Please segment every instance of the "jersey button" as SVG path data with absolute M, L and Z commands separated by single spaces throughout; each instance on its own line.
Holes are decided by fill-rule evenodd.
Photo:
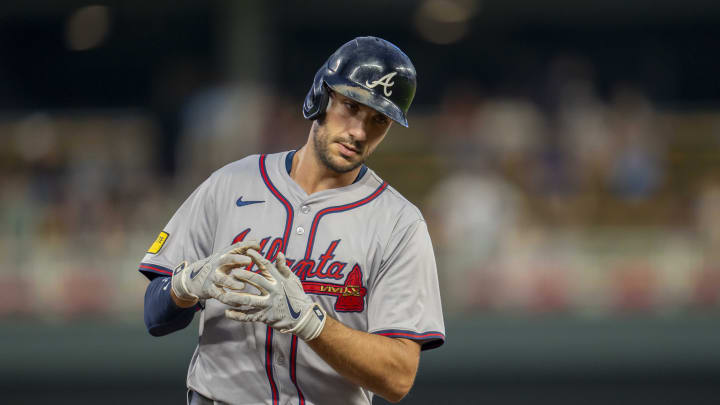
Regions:
M 301 207 L 301 212 L 304 214 L 308 214 L 310 211 L 310 207 L 305 205 Z
M 301 235 L 304 234 L 305 231 L 303 227 L 298 227 L 296 230 L 297 234 Z
M 283 355 L 281 354 L 279 354 L 276 359 L 277 364 L 280 365 L 284 365 L 285 361 L 285 359 Z

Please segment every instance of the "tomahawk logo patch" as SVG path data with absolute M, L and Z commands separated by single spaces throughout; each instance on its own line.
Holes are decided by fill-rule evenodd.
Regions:
M 392 94 L 392 90 L 389 90 L 389 87 L 392 87 L 394 85 L 394 81 L 390 81 L 398 72 L 392 72 L 379 79 L 369 83 L 366 79 L 366 86 L 369 88 L 373 88 L 379 85 L 383 87 L 385 96 L 389 96 Z

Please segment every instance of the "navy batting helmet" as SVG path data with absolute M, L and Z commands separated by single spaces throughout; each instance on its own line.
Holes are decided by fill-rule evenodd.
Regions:
M 380 112 L 404 126 L 408 126 L 406 115 L 416 91 L 416 71 L 408 56 L 392 43 L 377 37 L 358 37 L 340 47 L 321 67 L 316 73 L 313 84 L 305 99 L 303 110 L 304 117 L 311 120 L 319 118 L 325 112 L 329 97 L 326 85 L 332 90 Z

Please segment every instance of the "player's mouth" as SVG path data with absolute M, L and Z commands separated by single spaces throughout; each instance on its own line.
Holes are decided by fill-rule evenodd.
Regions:
M 343 156 L 348 157 L 354 157 L 359 155 L 360 151 L 352 146 L 348 144 L 340 143 L 342 142 L 337 142 L 338 147 L 339 151 Z

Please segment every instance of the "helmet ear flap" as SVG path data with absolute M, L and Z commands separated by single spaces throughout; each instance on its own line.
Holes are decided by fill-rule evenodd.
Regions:
M 329 98 L 329 93 L 324 82 L 323 77 L 325 66 L 323 66 L 316 74 L 313 84 L 306 97 L 303 106 L 303 115 L 306 119 L 315 120 L 319 118 L 324 114 L 328 104 Z

